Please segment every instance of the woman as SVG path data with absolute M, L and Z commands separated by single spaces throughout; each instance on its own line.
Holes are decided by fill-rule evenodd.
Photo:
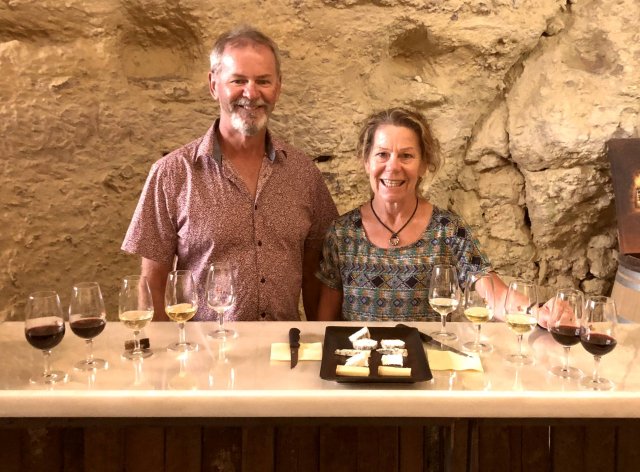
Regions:
M 440 317 L 428 304 L 428 293 L 431 271 L 434 264 L 453 264 L 457 269 L 461 287 L 469 270 L 490 270 L 490 263 L 469 230 L 457 215 L 434 206 L 418 194 L 419 183 L 427 171 L 435 171 L 439 164 L 432 135 L 423 114 L 403 108 L 393 108 L 371 115 L 365 122 L 359 136 L 357 154 L 362 160 L 370 183 L 373 196 L 370 201 L 338 218 L 329 229 L 323 250 L 324 259 L 317 274 L 322 283 L 318 320 L 392 320 L 437 321 Z M 504 283 L 493 274 L 497 300 L 504 300 L 506 289 Z

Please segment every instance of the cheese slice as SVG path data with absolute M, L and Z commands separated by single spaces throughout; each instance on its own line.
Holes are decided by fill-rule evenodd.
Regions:
M 369 376 L 369 367 L 352 366 L 338 365 L 336 367 L 336 375 L 345 376 L 360 377 L 364 377 Z
M 378 375 L 383 376 L 411 377 L 411 368 L 407 368 L 387 366 L 378 366 Z

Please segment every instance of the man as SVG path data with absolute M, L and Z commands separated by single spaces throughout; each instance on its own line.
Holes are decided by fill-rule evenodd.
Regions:
M 301 288 L 307 319 L 315 319 L 319 289 L 314 273 L 317 267 L 325 230 L 338 213 L 320 173 L 308 156 L 270 135 L 267 125 L 281 91 L 281 75 L 278 48 L 272 40 L 253 28 L 243 27 L 220 35 L 210 56 L 209 89 L 220 108 L 220 116 L 204 136 L 165 156 L 153 165 L 121 249 L 142 256 L 142 274 L 148 278 L 154 300 L 155 320 L 167 319 L 164 310 L 164 291 L 167 277 L 175 262 L 176 269 L 191 269 L 198 287 L 199 305 L 195 320 L 215 319 L 217 315 L 207 307 L 205 293 L 207 270 L 211 262 L 227 262 L 237 269 L 235 283 L 236 299 L 234 305 L 224 316 L 230 320 L 299 320 L 297 307 Z

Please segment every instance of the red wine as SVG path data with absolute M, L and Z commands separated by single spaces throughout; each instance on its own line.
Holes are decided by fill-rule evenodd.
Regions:
M 60 343 L 64 336 L 65 330 L 64 324 L 58 325 L 49 325 L 32 327 L 25 330 L 25 336 L 28 342 L 34 347 L 41 350 L 47 350 L 51 349 Z
M 73 333 L 82 338 L 87 339 L 91 339 L 95 337 L 101 333 L 104 329 L 106 324 L 104 319 L 100 318 L 85 318 L 79 319 L 70 322 L 70 326 Z
M 595 356 L 601 356 L 610 352 L 615 348 L 617 341 L 612 337 L 608 335 L 600 333 L 593 333 L 589 334 L 581 334 L 580 341 L 586 351 Z
M 576 344 L 580 341 L 580 328 L 575 326 L 560 325 L 552 327 L 549 330 L 554 340 L 560 344 L 564 346 L 572 346 Z

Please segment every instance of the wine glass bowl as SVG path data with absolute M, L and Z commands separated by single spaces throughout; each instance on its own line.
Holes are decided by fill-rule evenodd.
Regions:
M 214 263 L 209 266 L 206 287 L 206 296 L 208 306 L 218 314 L 218 328 L 208 335 L 214 338 L 223 339 L 237 336 L 236 331 L 224 328 L 224 315 L 225 311 L 232 307 L 235 301 L 235 290 L 234 271 L 227 263 Z
M 456 269 L 452 265 L 444 264 L 440 264 L 433 267 L 430 280 L 429 293 L 429 304 L 441 316 L 441 329 L 430 333 L 433 337 L 443 340 L 453 340 L 457 339 L 456 334 L 446 331 L 446 319 L 448 315 L 456 310 L 459 304 L 459 288 Z
M 148 282 L 144 276 L 136 275 L 128 275 L 122 281 L 119 296 L 119 318 L 125 327 L 133 331 L 133 337 L 134 345 L 132 350 L 125 350 L 122 356 L 126 359 L 133 360 L 145 358 L 152 355 L 151 350 L 142 350 L 138 336 L 140 332 L 152 319 L 154 314 L 152 297 Z
M 106 369 L 109 363 L 103 359 L 95 358 L 93 354 L 93 338 L 99 335 L 104 329 L 106 325 L 106 313 L 104 303 L 99 284 L 95 282 L 83 282 L 78 283 L 73 286 L 69 308 L 69 326 L 74 334 L 85 340 L 87 348 L 87 355 L 85 359 L 75 364 L 74 368 L 80 370 Z
M 569 365 L 569 353 L 572 346 L 580 342 L 580 323 L 582 316 L 583 300 L 583 296 L 582 292 L 576 289 L 559 289 L 554 297 L 547 328 L 553 339 L 563 347 L 563 364 L 558 366 L 554 366 L 548 371 L 552 374 L 566 379 L 582 377 L 582 372 L 578 369 Z
M 480 341 L 481 329 L 483 323 L 489 321 L 493 318 L 494 288 L 493 280 L 491 274 L 484 272 L 469 272 L 465 280 L 464 301 L 464 315 L 474 325 L 476 332 L 474 341 L 467 342 L 463 344 L 463 348 L 472 352 L 487 352 L 492 350 L 492 345 L 488 343 L 484 343 Z
M 198 307 L 198 300 L 196 287 L 191 270 L 176 270 L 170 272 L 167 279 L 165 294 L 165 311 L 168 317 L 178 324 L 179 332 L 179 341 L 171 344 L 166 349 L 179 352 L 192 351 L 197 351 L 199 347 L 196 343 L 186 341 L 185 328 L 185 323 L 196 315 Z
M 29 378 L 31 383 L 48 385 L 66 381 L 68 376 L 65 372 L 57 370 L 51 370 L 50 363 L 51 350 L 61 342 L 65 333 L 65 322 L 58 294 L 54 291 L 39 291 L 29 295 L 26 307 L 25 320 L 25 337 L 31 346 L 42 351 L 44 362 L 44 371 Z
M 523 336 L 533 330 L 537 326 L 538 309 L 537 305 L 538 303 L 537 290 L 535 284 L 520 279 L 516 279 L 510 282 L 505 300 L 505 321 L 507 325 L 517 336 L 518 351 L 509 355 L 506 360 L 519 365 L 529 364 L 534 361 L 529 355 L 524 353 L 522 349 L 522 344 Z
M 615 387 L 613 382 L 599 375 L 599 369 L 601 357 L 611 352 L 617 345 L 616 335 L 617 317 L 615 303 L 612 298 L 601 296 L 593 296 L 587 300 L 580 328 L 580 342 L 587 352 L 594 356 L 594 369 L 591 376 L 583 377 L 580 383 L 583 388 L 594 390 L 609 390 Z

